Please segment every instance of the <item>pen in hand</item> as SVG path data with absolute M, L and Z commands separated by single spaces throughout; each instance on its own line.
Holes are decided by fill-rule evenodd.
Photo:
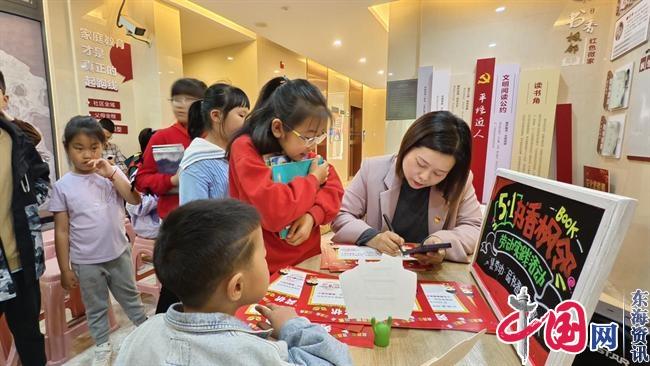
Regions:
M 390 231 L 394 233 L 396 231 L 394 231 L 390 221 L 386 214 L 383 214 L 382 216 L 389 230 Z M 398 245 L 400 251 L 403 256 L 405 254 L 404 250 L 401 245 Z

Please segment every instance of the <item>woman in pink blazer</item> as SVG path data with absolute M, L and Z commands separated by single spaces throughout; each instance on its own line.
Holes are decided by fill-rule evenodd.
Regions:
M 480 206 L 475 194 L 470 170 L 471 152 L 471 134 L 468 125 L 461 119 L 446 111 L 427 113 L 416 120 L 404 135 L 398 154 L 366 159 L 345 192 L 340 212 L 333 222 L 334 242 L 366 245 L 393 256 L 399 254 L 399 246 L 406 242 L 420 242 L 425 240 L 425 244 L 451 242 L 452 248 L 417 256 L 421 263 L 439 263 L 445 259 L 458 262 L 469 262 L 478 241 L 482 220 Z M 383 215 L 388 217 L 394 232 L 388 231 Z

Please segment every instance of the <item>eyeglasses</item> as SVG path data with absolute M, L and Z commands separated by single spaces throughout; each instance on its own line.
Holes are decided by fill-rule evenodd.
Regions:
M 173 104 L 180 105 L 185 105 L 190 104 L 200 99 L 198 98 L 191 97 L 185 96 L 175 96 L 167 100 Z
M 302 135 L 294 129 L 282 122 L 283 125 L 287 128 L 291 130 L 291 132 L 301 139 L 305 145 L 305 146 L 309 147 L 320 144 L 320 143 L 324 141 L 327 136 L 327 132 L 321 135 L 313 137 L 309 137 L 309 138 Z

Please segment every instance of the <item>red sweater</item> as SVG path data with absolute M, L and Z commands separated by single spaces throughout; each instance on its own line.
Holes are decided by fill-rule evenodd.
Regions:
M 315 176 L 299 177 L 287 184 L 273 182 L 270 168 L 265 163 L 262 157 L 257 151 L 247 134 L 238 138 L 232 145 L 229 166 L 229 188 L 231 197 L 235 198 L 253 205 L 260 213 L 264 239 L 267 252 L 266 258 L 269 266 L 269 272 L 273 273 L 286 266 L 295 265 L 311 257 L 320 253 L 320 230 L 319 226 L 331 222 L 339 212 L 344 191 L 340 180 L 334 168 L 330 166 L 328 179 L 322 187 Z M 286 226 L 291 224 L 305 213 L 310 213 L 316 223 L 308 239 L 298 246 L 292 246 L 279 237 L 279 232 Z
M 138 170 L 136 177 L 136 187 L 139 192 L 150 192 L 159 196 L 158 207 L 158 215 L 163 219 L 174 209 L 178 207 L 179 201 L 178 194 L 166 194 L 174 187 L 171 182 L 172 175 L 159 173 L 153 156 L 152 149 L 152 145 L 176 144 L 181 143 L 186 149 L 191 141 L 186 128 L 178 122 L 167 128 L 158 130 L 152 137 L 144 152 L 142 165 Z

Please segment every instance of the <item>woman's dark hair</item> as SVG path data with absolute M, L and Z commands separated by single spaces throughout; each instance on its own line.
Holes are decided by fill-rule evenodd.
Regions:
M 272 132 L 271 123 L 276 117 L 283 122 L 283 129 L 288 132 L 306 120 L 314 121 L 318 123 L 331 119 L 331 115 L 324 97 L 318 88 L 305 79 L 290 80 L 285 77 L 277 77 L 267 82 L 262 89 L 254 108 L 247 117 L 242 128 L 233 135 L 228 148 L 229 153 L 233 142 L 242 135 L 249 135 L 255 147 L 261 155 L 280 152 L 282 148 L 277 139 Z
M 151 128 L 145 128 L 140 131 L 140 132 L 138 136 L 138 139 L 140 147 L 140 151 L 144 153 L 149 142 L 151 138 L 156 131 Z
M 404 157 L 412 148 L 425 147 L 446 155 L 452 155 L 455 159 L 455 165 L 443 180 L 436 186 L 442 192 L 445 199 L 449 202 L 458 197 L 464 188 L 469 174 L 471 161 L 471 134 L 470 129 L 466 122 L 449 112 L 445 111 L 437 111 L 424 114 L 411 125 L 403 137 L 396 161 L 396 173 L 399 178 L 404 178 L 402 166 Z
M 188 115 L 188 132 L 191 139 L 202 136 L 204 132 L 212 130 L 212 120 L 210 114 L 213 110 L 218 109 L 221 113 L 222 119 L 221 127 L 223 130 L 223 124 L 229 112 L 234 109 L 240 107 L 250 108 L 250 102 L 246 94 L 240 88 L 222 83 L 218 83 L 212 85 L 206 90 L 202 100 L 195 101 L 190 107 Z
M 188 95 L 194 97 L 198 99 L 202 98 L 205 91 L 207 87 L 203 81 L 197 79 L 191 78 L 181 78 L 174 82 L 171 88 L 171 96 L 182 95 Z
M 221 282 L 239 268 L 245 266 L 250 262 L 254 249 L 250 234 L 260 226 L 260 217 L 255 208 L 238 200 L 226 199 L 224 200 L 196 200 L 181 206 L 170 213 L 162 224 L 154 246 L 154 266 L 156 274 L 163 286 L 179 297 L 184 305 L 195 307 L 203 306 Z
M 64 131 L 63 143 L 66 150 L 67 150 L 72 139 L 79 134 L 85 134 L 88 136 L 98 139 L 101 144 L 105 144 L 106 139 L 101 126 L 97 121 L 97 120 L 90 116 L 74 116 L 66 125 Z

